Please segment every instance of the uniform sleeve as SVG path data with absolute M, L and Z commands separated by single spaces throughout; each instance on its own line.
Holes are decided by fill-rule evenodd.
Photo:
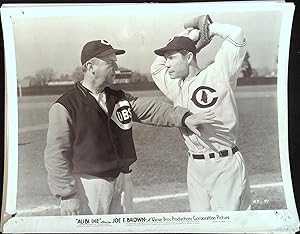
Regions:
M 71 162 L 73 154 L 72 149 L 72 137 L 71 120 L 68 112 L 65 107 L 58 103 L 55 103 L 51 108 L 49 112 L 49 126 L 47 136 L 47 143 L 44 154 L 45 166 L 48 173 L 48 182 L 50 190 L 54 196 L 59 197 L 65 197 L 73 195 L 77 192 L 75 185 L 75 180 L 72 175 L 71 172 L 72 163 Z
M 128 101 L 129 101 L 133 111 L 132 115 L 133 117 L 133 121 L 151 125 L 171 127 L 183 127 L 182 121 L 184 116 L 189 110 L 185 108 L 179 107 L 180 106 L 175 107 L 165 102 L 159 101 L 148 100 L 142 99 L 138 97 L 135 97 L 127 93 L 126 92 L 126 97 Z
M 247 50 L 246 45 L 246 40 L 244 36 L 243 32 L 241 28 L 233 25 L 214 23 L 212 23 L 209 28 L 212 35 L 218 36 L 224 39 L 224 41 L 221 46 L 215 57 L 215 62 L 208 67 L 207 72 L 211 74 L 216 79 L 222 79 L 226 81 L 231 83 L 235 88 L 236 84 L 236 81 L 241 70 L 241 66 L 245 56 Z
M 163 56 L 157 56 L 151 67 L 151 75 L 153 79 L 153 80 L 158 87 L 164 94 L 166 96 L 173 102 L 174 102 L 175 97 L 179 95 L 180 88 L 179 85 L 179 80 L 177 79 L 171 79 L 168 74 L 167 71 L 167 67 L 165 66 L 166 60 Z

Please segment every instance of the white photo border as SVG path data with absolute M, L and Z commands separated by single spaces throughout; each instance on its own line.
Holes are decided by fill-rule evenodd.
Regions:
M 110 10 L 114 8 L 114 13 L 123 11 L 128 6 L 145 9 L 150 12 L 154 9 L 163 12 L 167 10 L 182 11 L 182 6 L 188 11 L 197 7 L 208 12 L 224 11 L 233 12 L 243 10 L 248 12 L 255 11 L 277 11 L 282 13 L 282 22 L 280 34 L 280 43 L 278 54 L 278 83 L 277 87 L 278 97 L 278 118 L 280 159 L 287 209 L 281 210 L 271 210 L 253 211 L 196 213 L 192 212 L 186 213 L 133 214 L 119 215 L 71 216 L 15 217 L 9 219 L 3 226 L 4 232 L 97 232 L 214 232 L 220 230 L 224 232 L 274 232 L 279 231 L 294 232 L 298 231 L 299 222 L 293 194 L 288 156 L 288 117 L 287 88 L 289 45 L 294 8 L 294 4 L 274 2 L 219 2 L 217 3 L 206 3 L 150 4 L 71 4 L 25 5 L 11 4 L 2 6 L 1 14 L 5 52 L 6 76 L 7 86 L 5 92 L 7 98 L 5 135 L 6 139 L 5 172 L 7 176 L 4 181 L 2 213 L 13 214 L 16 210 L 17 181 L 18 167 L 18 124 L 17 80 L 14 40 L 13 27 L 13 19 L 56 16 L 74 16 L 95 15 L 99 13 L 98 8 Z M 231 7 L 239 3 L 239 8 Z

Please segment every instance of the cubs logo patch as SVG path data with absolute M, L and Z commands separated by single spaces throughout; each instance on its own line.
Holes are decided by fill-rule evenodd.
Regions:
M 129 106 L 122 106 L 124 107 L 120 107 L 117 111 L 116 109 L 116 115 L 118 120 L 123 124 L 128 124 L 131 120 L 132 116 L 131 114 L 131 110 Z
M 132 115 L 130 106 L 128 101 L 124 100 L 117 103 L 114 108 L 111 118 L 121 129 L 126 130 L 130 129 L 132 126 Z
M 216 90 L 210 87 L 206 86 L 200 86 L 194 91 L 191 99 L 196 106 L 202 108 L 207 108 L 212 106 L 216 103 L 218 98 L 216 95 Z

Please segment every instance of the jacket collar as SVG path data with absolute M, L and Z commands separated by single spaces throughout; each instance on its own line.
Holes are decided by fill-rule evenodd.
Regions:
M 103 111 L 101 107 L 99 105 L 95 99 L 90 93 L 91 91 L 82 85 L 82 83 L 80 81 L 75 84 L 75 87 L 83 103 L 89 106 L 98 111 Z
M 80 81 L 75 84 L 75 87 L 81 98 L 84 103 L 85 104 L 97 110 L 98 111 L 103 112 L 102 108 L 99 105 L 95 99 L 90 93 L 91 91 L 82 85 L 82 84 Z M 114 109 L 114 107 L 120 97 L 120 92 L 123 92 L 121 91 L 117 91 L 112 89 L 108 87 L 107 86 L 104 90 L 104 91 L 106 95 L 106 104 L 108 111 L 108 117 L 110 118 Z

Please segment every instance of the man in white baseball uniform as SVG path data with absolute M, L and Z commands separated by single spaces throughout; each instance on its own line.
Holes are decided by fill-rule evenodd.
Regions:
M 200 137 L 185 128 L 180 129 L 188 150 L 187 184 L 191 211 L 229 211 L 250 209 L 251 201 L 251 195 L 246 166 L 243 158 L 236 143 L 238 120 L 238 110 L 233 91 L 236 87 L 238 75 L 246 52 L 246 42 L 241 28 L 231 25 L 218 23 L 206 20 L 210 16 L 201 16 L 196 19 L 197 24 L 195 28 L 188 28 L 183 32 L 176 36 L 164 47 L 154 51 L 158 56 L 151 67 L 151 73 L 155 83 L 164 94 L 173 102 L 174 106 L 179 106 L 187 108 L 193 113 L 203 113 L 203 121 L 207 116 L 215 115 L 213 123 L 204 123 L 198 128 Z M 215 61 L 202 71 L 197 64 L 197 54 L 215 36 L 225 39 L 215 57 Z M 199 41 L 207 41 L 201 45 Z

